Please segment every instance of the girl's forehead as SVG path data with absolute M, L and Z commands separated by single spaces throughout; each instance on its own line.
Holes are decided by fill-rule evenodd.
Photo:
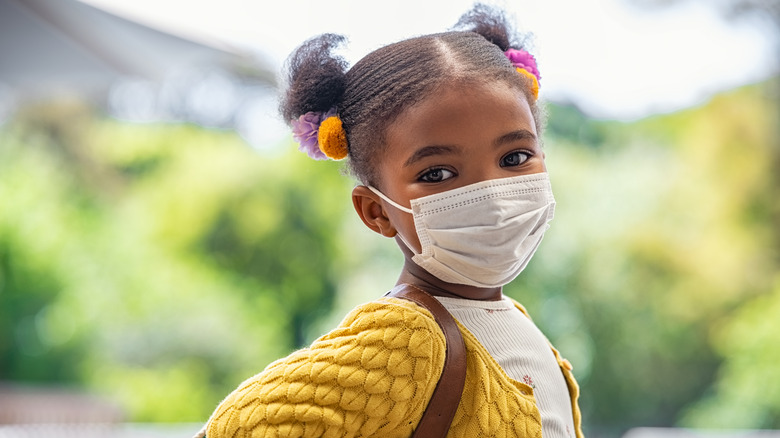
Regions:
M 495 120 L 509 121 L 514 120 L 514 124 L 530 124 L 529 129 L 536 133 L 533 116 L 525 96 L 520 90 L 501 82 L 472 84 L 466 86 L 453 86 L 443 87 L 431 93 L 416 104 L 405 109 L 399 115 L 388 127 L 388 139 L 399 136 L 427 134 L 434 132 L 432 124 L 441 125 L 449 125 L 452 130 L 459 131 L 469 126 L 478 130 L 479 126 L 470 126 L 480 121 Z
M 429 96 L 416 105 L 402 112 L 397 119 L 388 126 L 386 137 L 386 158 L 396 163 L 405 161 L 419 149 L 432 146 L 455 148 L 488 148 L 501 138 L 513 133 L 519 138 L 521 133 L 527 137 L 535 138 L 537 134 L 533 115 L 524 94 L 505 84 L 493 83 L 464 89 L 452 87 Z

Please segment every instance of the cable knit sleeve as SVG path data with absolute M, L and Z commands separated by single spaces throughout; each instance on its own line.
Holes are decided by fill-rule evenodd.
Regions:
M 430 313 L 408 301 L 392 298 L 384 298 L 358 307 L 350 313 L 337 329 L 315 341 L 310 347 L 296 352 L 271 364 L 262 372 L 244 382 L 219 405 L 207 425 L 207 438 L 238 437 L 380 437 L 408 437 L 421 417 L 441 373 L 445 354 L 445 343 L 443 335 Z

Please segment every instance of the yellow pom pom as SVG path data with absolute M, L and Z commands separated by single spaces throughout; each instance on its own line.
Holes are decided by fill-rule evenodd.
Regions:
M 320 150 L 329 158 L 336 160 L 340 160 L 347 157 L 348 153 L 348 146 L 346 134 L 341 121 L 337 116 L 331 116 L 324 120 L 320 125 L 318 135 L 318 141 Z
M 538 99 L 539 91 L 539 84 L 536 76 L 526 70 L 522 68 L 517 67 L 516 70 L 520 73 L 528 78 L 532 82 L 531 88 L 531 92 L 535 99 Z

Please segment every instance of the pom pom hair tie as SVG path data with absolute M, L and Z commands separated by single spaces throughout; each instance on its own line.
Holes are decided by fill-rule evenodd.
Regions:
M 348 154 L 348 146 L 346 134 L 342 122 L 338 116 L 330 116 L 322 121 L 319 128 L 318 137 L 319 149 L 329 158 L 336 160 L 340 160 L 346 158 Z
M 293 137 L 299 144 L 299 150 L 306 153 L 310 157 L 316 160 L 324 160 L 328 159 L 339 160 L 346 158 L 348 154 L 348 144 L 345 130 L 335 108 L 325 112 L 308 112 L 292 122 Z
M 528 78 L 531 82 L 531 91 L 535 98 L 538 99 L 539 87 L 539 82 L 541 78 L 535 59 L 530 53 L 522 49 L 513 49 L 511 48 L 504 52 L 505 55 L 520 74 Z

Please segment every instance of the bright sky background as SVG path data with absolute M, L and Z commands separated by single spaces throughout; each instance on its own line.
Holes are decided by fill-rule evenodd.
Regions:
M 633 119 L 654 113 L 671 111 L 700 103 L 713 93 L 767 78 L 779 69 L 767 30 L 750 21 L 728 23 L 703 1 L 682 1 L 681 5 L 655 10 L 640 9 L 623 0 L 514 0 L 510 2 L 487 2 L 504 7 L 521 30 L 534 32 L 534 52 L 542 75 L 542 97 L 557 101 L 571 100 L 595 117 Z M 446 30 L 474 3 L 468 0 L 399 0 L 378 2 L 341 0 L 318 1 L 288 0 L 273 2 L 257 0 L 81 0 L 109 11 L 160 29 L 197 40 L 253 52 L 268 59 L 278 70 L 287 55 L 305 39 L 324 32 L 345 34 L 351 41 L 343 54 L 353 63 L 372 49 L 409 36 Z

